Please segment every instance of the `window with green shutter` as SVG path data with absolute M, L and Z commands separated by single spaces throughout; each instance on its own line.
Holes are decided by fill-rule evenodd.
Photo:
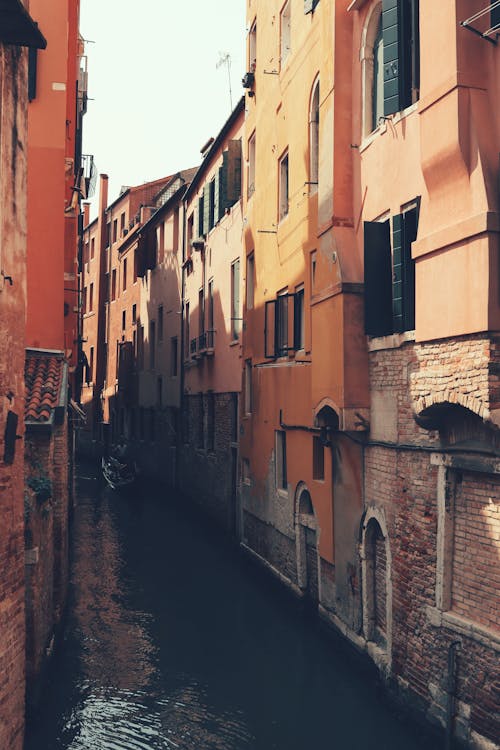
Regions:
M 203 194 L 203 235 L 207 235 L 210 230 L 210 182 L 204 185 Z
M 382 336 L 393 333 L 392 312 L 392 266 L 390 236 L 390 221 L 381 222 L 364 222 L 364 272 L 365 304 L 365 333 L 370 336 Z
M 198 237 L 202 237 L 204 233 L 203 229 L 204 221 L 204 194 L 198 200 Z

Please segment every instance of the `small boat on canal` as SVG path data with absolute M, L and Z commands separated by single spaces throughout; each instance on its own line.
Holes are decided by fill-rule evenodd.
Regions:
M 122 462 L 112 456 L 102 457 L 101 463 L 102 471 L 104 478 L 111 489 L 115 490 L 127 487 L 135 482 L 137 474 L 135 467 L 126 462 Z

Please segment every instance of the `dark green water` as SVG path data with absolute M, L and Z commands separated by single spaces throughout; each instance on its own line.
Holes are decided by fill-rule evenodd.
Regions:
M 334 750 L 409 750 L 437 747 L 420 730 L 404 722 L 387 704 L 372 671 L 361 667 L 348 651 L 327 636 L 260 575 L 197 520 L 184 513 L 158 490 L 144 491 L 140 497 L 122 497 L 106 489 L 85 468 L 80 468 L 78 505 L 74 520 L 70 605 L 64 640 L 57 652 L 41 704 L 28 729 L 25 750 L 315 750 L 322 748 Z

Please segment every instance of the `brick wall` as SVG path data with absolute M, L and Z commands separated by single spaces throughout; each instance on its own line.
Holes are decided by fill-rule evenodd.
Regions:
M 457 484 L 455 500 L 452 589 L 452 608 L 454 612 L 492 629 L 500 630 L 500 577 L 499 554 L 500 528 L 500 479 L 492 477 L 484 477 L 469 473 L 463 473 L 462 481 Z
M 283 534 L 275 527 L 262 521 L 252 514 L 245 511 L 243 517 L 243 540 L 248 547 L 254 551 L 293 583 L 298 585 L 295 540 Z M 312 588 L 316 582 L 316 593 L 317 591 L 317 578 L 311 582 Z M 315 565 L 317 570 L 317 556 L 314 551 Z
M 15 456 L 12 462 L 4 462 L 4 437 L 8 411 L 18 415 L 17 435 L 23 435 L 24 389 L 25 291 L 26 267 L 26 176 L 27 52 L 16 47 L 0 45 L 0 128 L 2 135 L 0 146 L 0 174 L 2 201 L 0 220 L 2 243 L 0 249 L 1 271 L 12 277 L 12 284 L 0 276 L 0 564 L 0 749 L 21 750 L 23 743 L 24 719 L 25 675 L 24 635 L 25 629 L 24 606 L 24 521 L 23 443 L 19 440 L 15 440 Z

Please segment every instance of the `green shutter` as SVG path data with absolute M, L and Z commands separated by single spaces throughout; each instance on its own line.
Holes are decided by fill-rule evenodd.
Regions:
M 207 235 L 210 230 L 210 184 L 208 183 L 204 185 L 203 194 L 203 229 L 202 234 Z
M 393 245 L 393 281 L 392 286 L 393 308 L 393 325 L 395 333 L 404 331 L 404 316 L 403 312 L 404 302 L 404 285 L 403 281 L 404 255 L 404 250 L 403 215 L 397 215 L 393 217 L 393 233 L 392 237 Z
M 400 0 L 383 0 L 382 5 L 382 26 L 384 50 L 384 115 L 389 115 L 397 112 L 401 109 L 400 102 L 400 54 L 399 50 L 400 36 Z
M 228 152 L 223 152 L 223 162 L 220 168 L 218 169 L 215 180 L 215 219 L 217 223 L 224 215 L 227 207 L 228 207 L 227 192 L 228 157 Z
M 416 240 L 417 234 L 418 212 L 416 208 L 406 212 L 403 216 L 403 318 L 403 330 L 406 331 L 415 329 L 415 262 L 412 258 L 411 251 L 411 245 Z
M 389 220 L 385 222 L 364 222 L 364 279 L 365 301 L 365 331 L 368 336 L 381 336 L 393 333 L 392 322 L 392 282 L 391 259 L 390 230 Z
M 204 207 L 204 198 L 202 195 L 198 200 L 198 237 L 202 237 L 204 233 L 203 230 Z

